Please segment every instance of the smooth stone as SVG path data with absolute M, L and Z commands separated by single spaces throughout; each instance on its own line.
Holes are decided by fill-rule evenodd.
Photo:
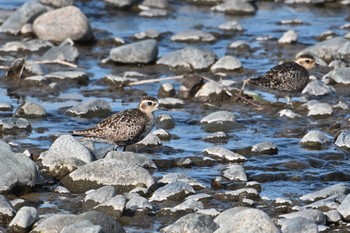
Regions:
M 333 113 L 333 109 L 331 105 L 327 103 L 319 103 L 317 104 L 313 104 L 315 105 L 310 106 L 309 111 L 307 115 L 310 116 L 328 116 L 332 114 Z
M 285 25 L 295 25 L 304 24 L 304 22 L 302 20 L 298 19 L 289 19 L 285 20 L 281 20 L 280 23 L 280 24 Z
M 88 149 L 84 146 L 71 135 L 63 135 L 58 137 L 47 151 L 41 153 L 40 157 L 42 161 L 43 166 L 47 167 L 51 175 L 58 178 L 61 178 L 69 173 L 73 171 L 78 167 L 82 166 L 93 161 L 93 157 Z
M 130 194 L 126 194 L 127 200 L 125 208 L 128 210 L 135 211 L 141 211 L 152 210 L 153 208 L 152 204 L 144 197 L 143 197 L 136 193 L 128 193 Z
M 65 61 L 72 62 L 76 61 L 79 55 L 78 49 L 74 46 L 74 42 L 69 38 L 68 38 L 62 42 L 57 46 L 52 47 L 47 51 L 45 53 L 42 57 L 42 60 L 57 61 L 57 60 L 61 61 Z
M 213 221 L 212 217 L 204 214 L 191 213 L 180 218 L 174 223 L 161 229 L 160 232 L 163 233 L 170 233 L 189 232 L 193 232 L 210 233 L 214 232 L 218 227 Z
M 319 233 L 317 224 L 303 217 L 295 217 L 295 218 L 284 220 L 286 221 L 282 221 L 281 227 L 281 231 L 284 233 L 296 233 L 300 232 L 307 233 Z
M 122 195 L 117 195 L 113 197 L 105 202 L 100 204 L 93 208 L 96 210 L 104 213 L 114 218 L 120 218 L 125 208 L 126 200 L 126 198 Z
M 27 119 L 21 118 L 5 117 L 0 120 L 0 132 L 10 133 L 10 132 L 19 130 L 30 131 L 31 131 L 31 127 L 32 128 L 30 124 Z
M 135 2 L 136 4 L 136 0 L 105 0 L 105 2 L 114 7 L 119 8 L 126 8 L 132 6 Z
M 86 73 L 82 71 L 60 71 L 51 73 L 45 75 L 45 77 L 52 81 L 72 82 L 78 83 L 79 84 L 83 84 L 88 83 L 89 79 L 87 73 Z
M 129 83 L 133 82 L 137 82 L 138 80 L 137 78 L 121 76 L 111 75 L 107 75 L 103 78 L 103 82 L 104 81 L 107 83 L 120 86 L 123 86 Z
M 0 49 L 2 51 L 7 52 L 11 52 L 26 51 L 35 52 L 41 49 L 54 46 L 50 42 L 39 39 L 31 39 L 33 40 L 23 41 L 13 41 L 5 43 Z
M 211 70 L 212 72 L 227 71 L 233 71 L 242 68 L 242 64 L 240 60 L 235 57 L 231 56 L 225 56 L 221 58 L 216 62 L 216 63 L 212 65 Z
M 148 169 L 148 168 L 157 169 L 157 167 L 153 161 L 148 155 L 139 153 L 129 152 L 125 151 L 123 152 L 115 151 L 111 151 L 109 152 L 108 152 L 105 158 L 108 159 L 117 159 L 124 162 L 128 164 L 135 165 Z
M 169 141 L 171 138 L 171 137 L 170 133 L 163 129 L 160 129 L 153 131 L 153 135 L 154 134 L 161 140 Z
M 185 201 L 171 208 L 167 208 L 163 209 L 164 210 L 168 210 L 168 209 L 172 212 L 185 211 L 191 211 L 195 212 L 199 210 L 204 209 L 204 204 L 200 201 L 198 201 L 190 199 L 189 200 L 185 200 Z
M 13 108 L 11 104 L 7 103 L 0 102 L 0 111 L 12 111 Z
M 220 141 L 224 141 L 228 140 L 229 137 L 228 134 L 222 131 L 218 131 L 220 132 L 216 132 L 209 135 L 203 138 L 204 141 L 213 142 Z
M 102 159 L 87 164 L 77 169 L 61 180 L 63 184 L 69 191 L 77 193 L 81 193 L 86 191 L 90 189 L 97 188 L 107 185 L 111 185 L 116 187 L 117 193 L 122 193 L 127 192 L 131 190 L 136 187 L 143 187 L 150 188 L 154 184 L 154 180 L 147 170 L 141 167 L 134 165 L 125 163 L 125 162 L 115 159 Z
M 95 39 L 89 22 L 87 18 L 82 11 L 78 8 L 74 6 L 65 7 L 50 11 L 41 15 L 34 21 L 33 26 L 34 33 L 41 39 L 51 41 L 57 42 L 61 42 L 69 38 L 75 41 L 89 41 Z
M 18 108 L 15 113 L 16 116 L 19 117 L 37 118 L 44 117 L 48 114 L 47 113 L 43 107 L 37 104 L 29 102 L 26 102 Z
M 167 97 L 168 98 L 163 98 L 159 99 L 159 103 L 162 107 L 169 108 L 181 108 L 184 106 L 185 102 L 182 100 L 177 98 Z
M 231 151 L 222 147 L 210 147 L 212 148 L 207 148 L 202 151 L 206 153 L 210 156 L 214 158 L 217 158 L 229 161 L 230 162 L 245 162 L 246 160 L 247 159 L 243 156 L 237 153 Z
M 323 81 L 327 84 L 329 84 L 331 81 L 337 83 L 346 84 L 350 84 L 350 67 L 339 67 L 341 68 L 337 68 L 331 71 L 330 72 L 323 76 L 322 81 Z
M 217 57 L 214 52 L 194 47 L 186 47 L 183 49 L 179 50 L 166 54 L 157 61 L 157 64 L 166 65 L 172 68 L 176 69 L 176 68 L 188 70 L 205 70 L 209 68 L 217 59 Z
M 237 126 L 237 121 L 235 116 L 232 112 L 226 111 L 218 111 L 211 113 L 203 118 L 200 122 L 203 126 L 206 131 L 209 132 L 217 132 L 219 131 L 228 132 L 230 131 Z
M 230 165 L 223 173 L 223 177 L 224 177 L 232 181 L 247 181 L 247 176 L 245 170 L 243 166 L 234 164 L 235 165 Z
M 1 223 L 6 223 L 6 224 L 11 221 L 16 212 L 14 208 L 12 207 L 11 203 L 7 200 L 5 196 L 1 195 L 0 196 L 0 219 Z
M 139 13 L 139 16 L 146 17 L 163 17 L 168 15 L 168 11 L 164 9 L 147 9 L 149 10 L 144 10 Z
M 177 94 L 176 93 L 174 86 L 170 83 L 166 83 L 162 84 L 158 91 L 158 96 L 161 98 L 173 97 Z
M 217 196 L 220 199 L 227 200 L 231 200 L 237 202 L 244 199 L 244 198 L 248 198 L 254 200 L 259 200 L 260 198 L 260 196 L 258 192 L 255 188 L 243 188 L 232 191 L 225 191 L 221 193 L 218 193 Z
M 10 15 L 0 27 L 0 32 L 7 32 L 13 34 L 18 34 L 23 26 L 40 15 L 47 11 L 47 8 L 41 4 L 37 1 L 27 1 L 19 8 Z
M 171 129 L 175 127 L 175 123 L 173 118 L 168 114 L 162 114 L 158 116 L 156 122 L 157 122 L 157 126 L 164 129 Z
M 218 216 L 220 213 L 219 211 L 213 208 L 209 208 L 211 209 L 201 209 L 195 212 L 198 214 L 203 214 L 214 217 Z
M 165 9 L 169 7 L 169 3 L 168 0 L 144 0 L 141 5 L 141 6 L 145 7 L 154 8 Z
M 243 30 L 243 28 L 241 24 L 239 22 L 235 21 L 228 21 L 230 22 L 226 22 L 220 25 L 219 24 L 219 29 L 224 30 L 241 31 Z
M 39 217 L 37 209 L 33 207 L 27 206 L 22 206 L 18 211 L 16 215 L 12 220 L 9 225 L 9 228 L 13 231 L 19 231 L 27 229 L 35 222 L 39 219 Z
M 61 233 L 76 233 L 77 231 L 78 228 L 80 232 L 89 233 L 102 233 L 104 232 L 101 226 L 93 224 L 92 222 L 87 220 L 83 220 L 83 221 L 76 222 L 64 227 L 63 228 L 60 232 Z
M 84 117 L 89 117 L 106 116 L 110 115 L 112 111 L 112 109 L 107 101 L 100 99 L 93 99 L 82 102 L 75 106 L 70 108 L 65 111 L 65 114 L 69 116 Z
M 333 87 L 329 86 L 323 82 L 319 80 L 314 80 L 307 84 L 307 86 L 303 89 L 302 94 L 307 94 L 311 95 L 316 96 L 330 95 L 335 93 L 335 89 Z
M 309 202 L 313 202 L 320 199 L 323 199 L 336 194 L 346 194 L 350 193 L 350 188 L 349 184 L 343 183 L 339 183 L 320 190 L 312 193 L 306 194 L 300 197 L 301 200 Z
M 278 113 L 280 117 L 286 116 L 287 117 L 292 119 L 297 118 L 301 118 L 301 115 L 296 113 L 289 109 L 282 109 L 284 110 L 280 110 Z
M 172 41 L 189 42 L 189 41 L 196 42 L 202 41 L 203 42 L 210 42 L 215 41 L 215 38 L 212 34 L 208 33 L 198 30 L 191 30 L 189 31 L 181 32 L 174 35 L 170 38 Z
M 350 130 L 343 130 L 343 132 L 342 130 L 338 136 L 337 136 L 335 141 L 335 145 L 341 148 L 348 149 L 350 149 Z
M 0 24 L 3 24 L 11 15 L 14 11 L 12 10 L 4 9 L 0 9 Z
M 339 223 L 337 222 L 341 221 L 342 217 L 338 211 L 336 210 L 330 210 L 326 212 L 325 213 L 327 221 L 327 222 L 334 223 Z
M 245 49 L 250 50 L 251 48 L 248 42 L 247 41 L 239 40 L 237 41 L 233 41 L 235 42 L 230 43 L 228 47 L 234 49 Z
M 193 178 L 184 173 L 168 173 L 163 176 L 162 179 L 158 180 L 158 183 L 169 184 L 174 182 L 179 181 L 186 183 L 193 187 L 195 189 L 199 189 L 206 188 L 206 186 Z
M 227 94 L 223 87 L 217 83 L 215 82 L 210 82 L 212 81 L 205 83 L 199 90 L 194 97 L 202 101 L 207 101 L 211 102 L 216 101 L 222 101 L 227 95 Z
M 281 215 L 279 216 L 288 219 L 292 219 L 297 217 L 301 217 L 313 222 L 317 224 L 324 225 L 326 224 L 326 217 L 322 211 L 314 209 L 306 209 L 308 210 L 303 210 L 296 212 Z
M 279 38 L 278 41 L 279 44 L 289 44 L 297 42 L 298 38 L 298 37 L 297 33 L 293 30 L 290 30 L 286 32 L 282 35 L 283 36 Z
M 191 195 L 185 198 L 187 199 L 184 200 L 191 200 L 189 199 L 198 201 L 203 200 L 208 200 L 212 198 L 212 196 L 208 194 L 204 193 L 199 193 L 197 194 Z
M 189 195 L 195 193 L 195 191 L 192 187 L 192 186 L 187 183 L 180 181 L 177 181 L 170 183 L 156 190 L 150 198 L 149 200 L 151 201 L 155 201 L 176 200 L 180 200 L 184 199 L 184 197 Z
M 216 11 L 223 12 L 226 14 L 240 15 L 251 14 L 255 14 L 256 11 L 254 7 L 248 2 L 241 0 L 225 0 L 224 2 L 211 8 L 211 10 Z
M 193 97 L 204 84 L 204 79 L 200 76 L 192 74 L 186 74 L 188 75 L 184 75 L 182 80 L 181 83 L 178 96 L 182 99 L 187 99 Z
M 303 207 L 307 208 L 325 210 L 332 209 L 336 209 L 340 206 L 339 202 L 345 198 L 345 195 L 343 194 L 335 194 L 333 195 L 328 197 L 324 199 L 319 200 L 311 203 Z
M 60 8 L 68 6 L 73 5 L 74 1 L 75 0 L 39 0 L 40 3 L 51 6 L 56 8 Z
M 277 154 L 278 152 L 278 147 L 271 142 L 263 142 L 256 144 L 252 146 L 252 152 L 260 153 L 271 154 Z
M 328 65 L 328 67 L 333 68 L 333 70 L 336 69 L 341 68 L 345 68 L 347 66 L 346 63 L 341 60 L 337 60 L 339 59 L 331 61 Z
M 136 145 L 151 146 L 158 146 L 162 145 L 162 143 L 160 139 L 154 134 L 153 133 L 149 133 L 144 139 L 137 143 L 136 144 Z
M 31 23 L 28 23 L 24 24 L 21 28 L 20 33 L 23 35 L 31 35 L 33 32 L 33 27 Z
M 225 225 L 229 220 L 230 222 L 230 218 L 239 212 L 243 210 L 248 209 L 248 207 L 234 207 L 225 210 L 218 215 L 214 220 L 214 222 L 218 224 L 220 226 Z
M 350 222 L 350 194 L 348 194 L 337 209 L 337 210 L 340 214 L 345 220 L 345 221 Z
M 125 45 L 122 45 L 118 47 L 112 49 L 109 56 L 112 61 L 120 63 L 133 64 L 137 63 L 136 64 L 140 63 L 145 64 L 153 63 L 156 61 L 158 54 L 158 43 L 156 40 L 152 39 L 147 39 L 149 40 L 145 40 Z
M 95 190 L 91 191 L 88 192 L 84 199 L 84 202 L 92 201 L 96 203 L 96 204 L 100 204 L 105 202 L 116 196 L 116 191 L 115 187 L 111 186 L 104 186 Z
M 302 147 L 310 149 L 320 149 L 330 143 L 330 140 L 326 134 L 318 130 L 311 130 L 305 135 L 303 137 L 300 141 L 299 143 L 303 146 Z

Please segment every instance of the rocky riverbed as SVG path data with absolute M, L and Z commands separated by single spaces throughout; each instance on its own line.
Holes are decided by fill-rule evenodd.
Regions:
M 286 233 L 311 232 L 350 232 L 350 125 L 349 121 L 350 47 L 350 29 L 349 1 L 305 0 L 264 1 L 216 0 L 185 1 L 149 0 L 140 1 L 128 0 L 82 1 L 78 0 L 6 0 L 0 2 L 0 151 L 0 232 L 187 232 L 281 232 Z M 157 122 L 153 132 L 141 142 L 127 147 L 127 152 L 116 151 L 112 145 L 80 140 L 70 135 L 73 130 L 86 128 L 115 112 L 134 107 L 145 94 L 158 97 L 162 106 L 169 110 L 157 112 Z M 243 99 L 238 97 L 243 80 L 263 73 L 280 62 L 290 61 L 302 53 L 312 54 L 320 65 L 311 72 L 310 82 L 300 95 L 294 96 L 290 105 L 282 98 L 277 102 L 273 93 L 247 86 Z

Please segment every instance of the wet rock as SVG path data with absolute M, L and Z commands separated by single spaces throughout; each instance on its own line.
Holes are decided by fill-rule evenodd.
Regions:
M 326 218 L 322 211 L 313 209 L 309 209 L 311 210 L 302 210 L 300 211 L 287 214 L 280 215 L 280 217 L 283 217 L 288 219 L 292 219 L 297 217 L 301 217 L 313 222 L 320 225 L 325 225 L 326 223 Z
M 53 45 L 49 42 L 43 41 L 44 40 L 32 39 L 34 40 L 22 41 L 16 41 L 8 42 L 1 47 L 0 50 L 6 52 L 25 51 L 29 51 L 34 52 L 40 50 L 40 49 L 52 46 Z
M 330 143 L 330 141 L 327 135 L 324 133 L 318 130 L 311 130 L 301 139 L 299 143 L 303 146 L 302 147 L 309 149 L 321 149 L 326 146 Z
M 9 231 L 16 232 L 24 232 L 30 228 L 34 222 L 36 222 L 39 218 L 38 212 L 37 211 L 34 207 L 24 206 L 23 207 L 19 209 L 16 215 L 12 220 L 9 225 Z
M 11 220 L 15 214 L 16 211 L 14 209 L 11 204 L 6 198 L 5 196 L 1 195 L 0 196 L 0 220 L 2 224 L 6 224 L 11 221 Z
M 233 207 L 235 208 L 230 208 L 225 210 L 218 215 L 214 220 L 214 222 L 218 224 L 219 226 L 224 225 L 230 220 L 230 218 L 239 212 L 243 210 L 249 209 L 246 207 Z
M 33 118 L 44 117 L 48 114 L 47 113 L 43 107 L 37 104 L 29 102 L 27 102 L 22 105 L 16 110 L 15 115 L 18 117 L 22 117 Z
M 50 73 L 44 76 L 52 82 L 71 82 L 79 84 L 87 84 L 89 80 L 87 73 L 80 71 L 58 71 L 60 72 L 56 72 Z
M 183 211 L 190 211 L 194 212 L 199 210 L 204 209 L 204 205 L 201 201 L 197 201 L 192 199 L 187 199 L 189 200 L 186 200 L 182 203 L 171 208 L 165 208 L 164 210 L 168 210 L 168 209 L 172 212 Z
M 196 75 L 190 74 L 184 76 L 180 87 L 179 94 L 179 98 L 181 98 L 186 99 L 194 96 L 197 92 L 204 84 L 204 79 L 201 77 Z
M 163 9 L 146 9 L 148 10 L 144 10 L 139 13 L 140 16 L 147 17 L 163 17 L 168 15 L 168 11 Z
M 294 119 L 295 118 L 301 118 L 301 115 L 298 114 L 289 109 L 282 109 L 284 110 L 280 110 L 278 113 L 280 117 L 286 116 L 286 117 Z
M 159 38 L 161 34 L 156 30 L 151 29 L 149 30 L 140 32 L 135 34 L 134 37 L 139 40 L 148 39 L 155 39 Z
M 174 223 L 168 226 L 161 229 L 160 232 L 163 233 L 168 233 L 187 232 L 193 232 L 210 233 L 214 232 L 218 227 L 213 221 L 212 217 L 207 215 L 203 214 L 192 213 L 184 216 L 179 219 Z
M 54 46 L 47 51 L 42 57 L 43 60 L 56 61 L 54 60 L 73 62 L 78 58 L 79 54 L 78 49 L 74 46 L 74 42 L 69 38 L 65 39 L 60 45 L 56 46 Z
M 160 139 L 154 134 L 153 133 L 149 133 L 144 139 L 134 145 L 150 146 L 158 146 L 162 145 L 162 143 Z
M 332 87 L 327 85 L 323 82 L 318 80 L 313 80 L 303 89 L 302 94 L 308 94 L 316 96 L 328 95 L 333 94 L 335 93 L 335 89 Z
M 186 47 L 186 48 L 172 52 L 166 54 L 157 61 L 157 64 L 167 65 L 171 68 L 177 69 L 192 70 L 203 70 L 207 69 L 216 61 L 217 57 L 213 52 L 194 47 Z
M 149 40 L 138 41 L 140 42 L 135 42 L 130 44 L 124 45 L 114 48 L 110 51 L 110 56 L 109 56 L 112 61 L 120 63 L 138 63 L 147 64 L 155 62 L 157 58 L 158 54 L 158 44 L 156 40 L 152 39 L 147 39 Z
M 61 42 L 69 38 L 75 41 L 91 41 L 94 37 L 91 27 L 87 18 L 82 11 L 78 8 L 74 6 L 68 6 L 59 9 L 53 10 L 43 14 L 36 19 L 33 24 L 33 28 L 34 32 L 40 39 L 52 41 L 57 42 Z
M 149 200 L 152 201 L 177 200 L 183 200 L 187 195 L 195 193 L 195 190 L 187 183 L 180 181 L 176 181 L 171 183 L 170 183 L 156 190 L 153 194 Z
M 141 5 L 138 6 L 142 9 L 144 9 L 145 7 L 152 8 L 164 9 L 168 8 L 169 4 L 168 0 L 144 0 Z
M 211 8 L 211 10 L 215 11 L 224 12 L 225 14 L 242 15 L 251 14 L 255 14 L 256 9 L 248 2 L 241 0 L 225 0 L 224 3 L 217 5 Z
M 171 40 L 175 41 L 186 42 L 200 42 L 198 41 L 205 42 L 210 42 L 215 41 L 215 37 L 212 34 L 197 30 L 191 30 L 189 31 L 181 32 L 176 34 L 171 37 Z
M 321 33 L 321 34 L 317 36 L 317 39 L 320 41 L 322 41 L 330 39 L 336 36 L 336 33 L 330 30 L 328 30 Z
M 68 6 L 73 5 L 74 1 L 75 0 L 39 0 L 40 3 L 51 6 L 56 8 L 60 8 Z
M 213 65 L 212 64 L 211 70 L 212 72 L 229 71 L 233 71 L 242 68 L 242 64 L 238 58 L 231 56 L 225 56 L 221 58 Z
M 104 117 L 110 115 L 112 111 L 112 109 L 107 101 L 100 99 L 93 99 L 81 103 L 75 106 L 70 108 L 65 111 L 65 114 L 69 116 L 86 117 Z
M 11 104 L 7 103 L 0 103 L 0 111 L 12 111 L 12 107 L 13 108 Z
M 106 185 L 111 185 L 116 187 L 118 193 L 127 192 L 136 187 L 144 187 L 148 188 L 154 184 L 154 180 L 147 170 L 138 166 L 126 163 L 122 161 L 115 159 L 100 159 L 102 160 L 95 161 L 78 168 L 78 169 L 71 173 L 63 179 L 61 181 L 68 190 L 79 193 L 84 192 L 90 189 L 97 188 Z
M 316 200 L 323 199 L 336 194 L 346 194 L 350 193 L 350 187 L 348 184 L 344 183 L 339 183 L 318 191 L 312 193 L 306 194 L 300 197 L 301 200 L 305 201 L 312 202 Z
M 310 116 L 314 116 L 325 117 L 329 116 L 333 113 L 333 109 L 332 106 L 327 103 L 318 103 L 313 105 L 312 104 L 309 108 L 309 111 L 307 115 Z
M 122 214 L 124 210 L 126 202 L 126 198 L 122 195 L 117 195 L 113 197 L 105 202 L 100 204 L 94 208 L 96 210 L 104 213 L 115 218 L 119 218 Z
M 51 146 L 48 151 L 41 153 L 40 157 L 42 161 L 43 166 L 47 167 L 48 170 L 53 177 L 61 178 L 74 170 L 78 167 L 82 166 L 94 160 L 89 150 L 85 147 L 72 136 L 70 135 L 63 135 L 58 137 Z
M 335 105 L 333 105 L 333 108 L 339 108 L 345 110 L 349 109 L 349 106 L 345 103 L 341 101 L 340 101 Z
M 157 168 L 157 167 L 150 157 L 145 154 L 136 153 L 132 152 L 126 152 L 110 151 L 106 156 L 105 158 L 110 159 L 117 159 L 131 165 L 136 165 L 147 169 L 148 168 L 158 169 Z
M 189 176 L 184 173 L 167 173 L 169 174 L 165 174 L 158 182 L 159 183 L 166 184 L 170 184 L 178 181 L 186 183 L 193 187 L 196 190 L 205 188 L 205 185 L 201 183 Z
M 328 67 L 335 69 L 342 68 L 346 67 L 346 63 L 340 60 L 334 60 L 328 64 Z
M 276 233 L 280 232 L 273 222 L 271 218 L 265 213 L 261 210 L 258 209 L 237 207 L 232 209 L 234 209 L 235 213 L 225 211 L 217 216 L 214 220 L 215 222 L 219 222 L 220 227 L 214 233 L 223 233 L 234 232 L 238 233 L 251 232 L 272 233 Z M 229 214 L 233 214 L 226 217 L 225 216 L 226 222 L 216 220 L 224 217 L 221 216 Z M 236 208 L 241 208 L 237 210 Z
M 295 233 L 299 232 L 310 233 L 319 233 L 317 224 L 303 217 L 295 217 L 295 218 L 284 220 L 286 221 L 282 221 L 281 227 L 281 231 L 284 233 Z
M 33 32 L 33 27 L 31 23 L 26 23 L 28 24 L 24 24 L 21 28 L 20 33 L 23 35 L 31 35 Z
M 201 119 L 200 123 L 204 125 L 207 129 L 214 128 L 217 130 L 215 131 L 222 131 L 217 128 L 223 128 L 219 126 L 224 124 L 224 128 L 227 129 L 228 126 L 230 130 L 232 128 L 236 125 L 236 121 L 237 121 L 235 116 L 232 112 L 226 111 L 217 111 L 208 115 L 202 119 Z M 225 130 L 221 130 L 223 131 L 225 131 Z
M 230 22 L 226 22 L 220 25 L 219 24 L 219 29 L 226 30 L 238 31 L 242 31 L 243 29 L 242 25 L 239 22 L 235 21 L 228 21 Z
M 165 98 L 159 99 L 159 102 L 160 106 L 167 108 L 180 108 L 184 106 L 184 101 L 182 100 L 181 99 L 168 97 L 169 98 Z
M 7 118 L 2 118 L 0 121 L 0 132 L 9 133 L 22 130 L 27 131 L 31 131 L 31 126 L 29 122 L 25 119 L 24 118 L 20 118 L 6 117 Z
M 278 39 L 278 43 L 281 44 L 289 44 L 297 42 L 298 38 L 298 37 L 297 33 L 293 30 L 288 30 L 290 31 L 285 32 L 282 37 Z
M 153 130 L 153 134 L 154 134 L 161 140 L 165 141 L 169 141 L 171 138 L 171 137 L 170 133 L 163 129 L 159 129 L 154 131 Z
M 239 181 L 247 181 L 247 176 L 243 167 L 244 166 L 238 165 L 231 165 L 223 172 L 223 176 L 228 179 L 230 180 Z
M 348 149 L 350 149 L 350 131 L 348 130 L 343 130 L 345 131 L 341 131 L 339 135 L 337 136 L 335 141 L 335 145 L 341 148 Z
M 304 24 L 304 22 L 302 20 L 298 19 L 289 19 L 285 20 L 281 20 L 280 23 L 280 24 L 285 25 L 297 25 Z
M 158 91 L 158 96 L 161 98 L 173 97 L 177 94 L 176 93 L 174 86 L 170 83 L 166 83 L 162 84 Z
M 112 75 L 106 75 L 102 80 L 107 83 L 109 84 L 116 85 L 122 87 L 132 82 L 135 82 L 139 80 L 137 78 L 127 77 L 118 76 Z
M 322 79 L 326 84 L 328 84 L 332 82 L 344 84 L 350 84 L 350 67 L 340 67 L 342 68 L 337 68 L 331 71 L 325 75 Z
M 170 129 L 174 128 L 175 125 L 174 120 L 169 114 L 162 114 L 157 117 L 157 126 L 161 128 L 168 129 Z
M 61 233 L 73 233 L 77 232 L 77 229 L 82 232 L 96 233 L 100 233 L 104 232 L 101 226 L 96 225 L 91 222 L 87 220 L 81 220 L 83 221 L 76 222 L 64 227 L 63 228 L 60 232 Z
M 227 141 L 229 137 L 225 132 L 221 131 L 217 132 L 216 132 L 209 135 L 203 138 L 204 141 L 215 143 L 216 142 L 222 142 L 222 143 Z
M 89 191 L 85 197 L 84 200 L 85 203 L 91 202 L 94 202 L 91 204 L 100 204 L 105 202 L 116 196 L 116 191 L 115 187 L 111 186 L 104 186 L 100 188 L 97 188 L 99 189 Z M 85 205 L 87 204 L 83 204 Z
M 153 208 L 152 204 L 144 197 L 143 197 L 136 193 L 128 193 L 130 194 L 126 194 L 128 200 L 125 207 L 128 210 L 133 212 L 138 211 L 143 211 L 152 210 Z
M 205 83 L 197 93 L 196 92 L 195 98 L 197 98 L 201 100 L 202 101 L 208 101 L 210 102 L 221 101 L 229 96 L 227 94 L 226 92 L 222 86 L 215 82 L 210 82 L 212 81 Z
M 343 200 L 345 197 L 345 195 L 341 194 L 335 194 L 323 199 L 322 199 L 304 206 L 306 208 L 318 209 L 323 210 L 333 209 L 337 209 L 339 205 L 340 200 Z
M 242 162 L 246 161 L 246 158 L 243 156 L 239 154 L 226 149 L 221 147 L 210 147 L 212 148 L 207 148 L 204 150 L 203 151 L 213 158 L 216 158 L 220 160 L 232 162 Z
M 239 40 L 237 41 L 235 41 L 229 44 L 229 48 L 240 50 L 250 50 L 251 48 L 248 42 L 247 41 Z
M 278 153 L 278 149 L 277 146 L 270 142 L 261 142 L 263 143 L 259 143 L 253 146 L 251 150 L 256 153 L 271 154 L 271 155 L 276 154 Z
M 14 34 L 18 34 L 20 31 L 23 25 L 33 20 L 40 15 L 47 11 L 47 8 L 38 2 L 36 1 L 29 1 L 27 2 L 26 2 L 19 8 L 10 15 L 0 27 L 0 32 L 6 32 Z
M 348 194 L 337 209 L 337 210 L 341 215 L 347 222 L 350 222 L 350 194 Z
M 342 217 L 338 211 L 336 210 L 330 210 L 326 212 L 325 213 L 327 221 L 328 222 L 332 223 L 336 223 L 340 221 L 342 218 Z
M 105 2 L 114 7 L 119 8 L 124 8 L 132 6 L 136 1 L 134 0 L 105 0 Z
M 244 199 L 260 200 L 260 196 L 257 190 L 253 188 L 242 188 L 232 191 L 223 191 L 225 192 L 215 194 L 216 198 L 223 200 L 235 201 L 236 202 L 241 201 Z

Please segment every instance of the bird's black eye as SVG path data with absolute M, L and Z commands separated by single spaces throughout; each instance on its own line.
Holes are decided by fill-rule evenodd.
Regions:
M 311 60 L 305 60 L 306 63 L 311 63 Z
M 153 103 L 149 101 L 149 102 L 146 103 L 150 106 L 152 106 Z

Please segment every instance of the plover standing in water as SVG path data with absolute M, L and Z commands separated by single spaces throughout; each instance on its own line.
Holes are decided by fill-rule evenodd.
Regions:
M 245 80 L 244 83 L 243 88 L 246 83 L 252 84 L 279 91 L 280 92 L 285 92 L 288 104 L 291 99 L 289 95 L 293 93 L 300 93 L 305 88 L 308 83 L 309 79 L 309 74 L 308 70 L 312 69 L 316 65 L 316 61 L 314 57 L 307 54 L 305 54 L 298 57 L 295 62 L 288 62 L 278 65 L 274 67 L 265 74 L 257 78 L 253 78 Z
M 144 96 L 140 101 L 138 108 L 128 109 L 114 114 L 103 120 L 95 126 L 91 128 L 83 130 L 77 130 L 73 131 L 73 135 L 85 136 L 85 138 L 109 143 L 111 144 L 115 144 L 119 147 L 123 147 L 124 152 L 127 146 L 139 142 L 147 136 L 153 128 L 155 121 L 154 111 L 159 110 L 159 103 L 157 99 L 149 96 Z

